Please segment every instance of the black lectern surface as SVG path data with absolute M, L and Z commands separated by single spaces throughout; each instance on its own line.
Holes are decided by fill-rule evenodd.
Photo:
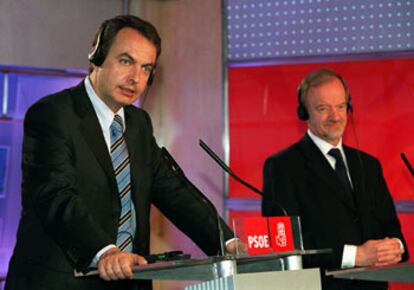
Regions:
M 378 281 L 399 282 L 414 283 L 414 263 L 403 263 L 395 265 L 374 267 L 365 267 L 348 269 L 332 271 L 326 271 L 326 276 L 332 276 L 336 278 L 347 279 L 363 280 L 374 281 Z
M 246 273 L 270 271 L 276 271 L 285 270 L 282 260 L 289 257 L 296 256 L 323 254 L 332 253 L 331 249 L 317 249 L 313 250 L 297 250 L 289 252 L 277 253 L 265 255 L 233 257 L 211 257 L 204 259 L 194 259 L 178 261 L 162 262 L 133 267 L 134 275 L 134 279 L 175 280 L 198 280 L 205 281 L 215 279 L 222 276 L 226 276 L 235 274 L 231 268 L 234 267 L 237 273 Z
M 285 261 L 291 257 L 299 257 L 306 255 L 327 254 L 333 251 L 330 249 L 313 249 L 309 250 L 296 250 L 294 251 L 253 256 L 245 255 L 238 257 L 229 256 L 223 257 L 211 257 L 203 259 L 189 259 L 173 261 L 157 262 L 151 264 L 134 266 L 133 271 L 133 279 L 171 280 L 192 280 L 205 281 L 233 275 L 237 273 L 247 273 L 271 271 L 290 270 Z M 75 276 L 80 277 L 94 275 L 98 275 L 98 271 L 94 270 L 85 274 L 75 273 Z

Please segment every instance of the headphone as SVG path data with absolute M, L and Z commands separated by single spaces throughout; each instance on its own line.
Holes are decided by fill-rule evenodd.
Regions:
M 310 87 L 309 75 L 303 79 L 299 86 L 297 90 L 298 101 L 297 114 L 298 118 L 305 121 L 309 119 L 309 114 L 305 105 L 302 100 L 304 96 L 303 97 L 303 93 L 308 91 Z M 351 98 L 348 87 L 345 82 L 343 78 L 339 75 L 331 71 L 326 69 L 321 69 L 323 70 L 330 73 L 328 75 L 336 78 L 339 79 L 343 86 L 344 87 L 347 99 L 346 108 L 347 112 L 353 112 L 353 108 L 351 100 Z M 319 70 L 315 72 L 316 74 Z M 313 75 L 313 73 L 310 74 Z M 312 77 L 311 80 L 313 80 Z
M 104 54 L 103 42 L 105 41 L 100 39 L 103 38 L 105 31 L 107 27 L 107 24 L 103 23 L 105 24 L 100 28 L 96 41 L 95 45 L 92 48 L 88 54 L 88 60 L 93 64 L 99 67 L 102 65 L 106 57 L 105 52 Z M 151 71 L 147 81 L 147 85 L 150 86 L 152 85 L 155 76 L 156 64 L 155 62 L 154 66 Z

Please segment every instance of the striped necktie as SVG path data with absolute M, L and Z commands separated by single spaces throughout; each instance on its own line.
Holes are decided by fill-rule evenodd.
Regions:
M 122 119 L 119 115 L 115 115 L 112 123 L 110 127 L 111 153 L 111 157 L 116 178 L 118 189 L 121 205 L 121 210 L 118 228 L 117 242 L 116 243 L 118 247 L 121 251 L 132 252 L 131 218 L 131 193 L 130 170 L 130 166 L 128 152 L 125 140 L 123 134 L 123 124 Z

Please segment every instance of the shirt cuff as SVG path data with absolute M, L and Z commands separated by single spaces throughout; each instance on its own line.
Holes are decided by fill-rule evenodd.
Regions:
M 344 245 L 344 247 L 342 259 L 341 268 L 350 268 L 355 267 L 355 263 L 357 250 L 357 246 L 353 245 Z
M 89 266 L 90 267 L 96 268 L 100 258 L 106 251 L 112 248 L 116 248 L 116 245 L 112 244 L 109 245 L 103 248 L 96 254 L 91 263 Z
M 395 237 L 396 241 L 397 239 L 400 244 L 400 246 L 403 251 L 404 252 L 405 252 L 405 248 L 403 242 L 398 238 L 396 238 Z
M 226 247 L 227 246 L 232 242 L 236 240 L 238 240 L 238 238 L 232 238 L 228 240 L 225 242 Z

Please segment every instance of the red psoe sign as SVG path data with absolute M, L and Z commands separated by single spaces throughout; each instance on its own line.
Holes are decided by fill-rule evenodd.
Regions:
M 248 254 L 252 255 L 263 254 L 268 254 L 274 252 L 279 252 L 294 251 L 294 242 L 292 232 L 292 227 L 290 217 L 273 217 L 269 218 L 257 217 L 249 217 L 243 219 L 244 227 L 244 236 L 240 238 L 247 243 L 248 249 Z
M 294 251 L 294 238 L 292 232 L 292 226 L 290 217 L 274 217 L 269 219 L 270 226 L 272 237 L 273 237 L 272 242 L 272 247 L 274 252 L 279 252 Z

